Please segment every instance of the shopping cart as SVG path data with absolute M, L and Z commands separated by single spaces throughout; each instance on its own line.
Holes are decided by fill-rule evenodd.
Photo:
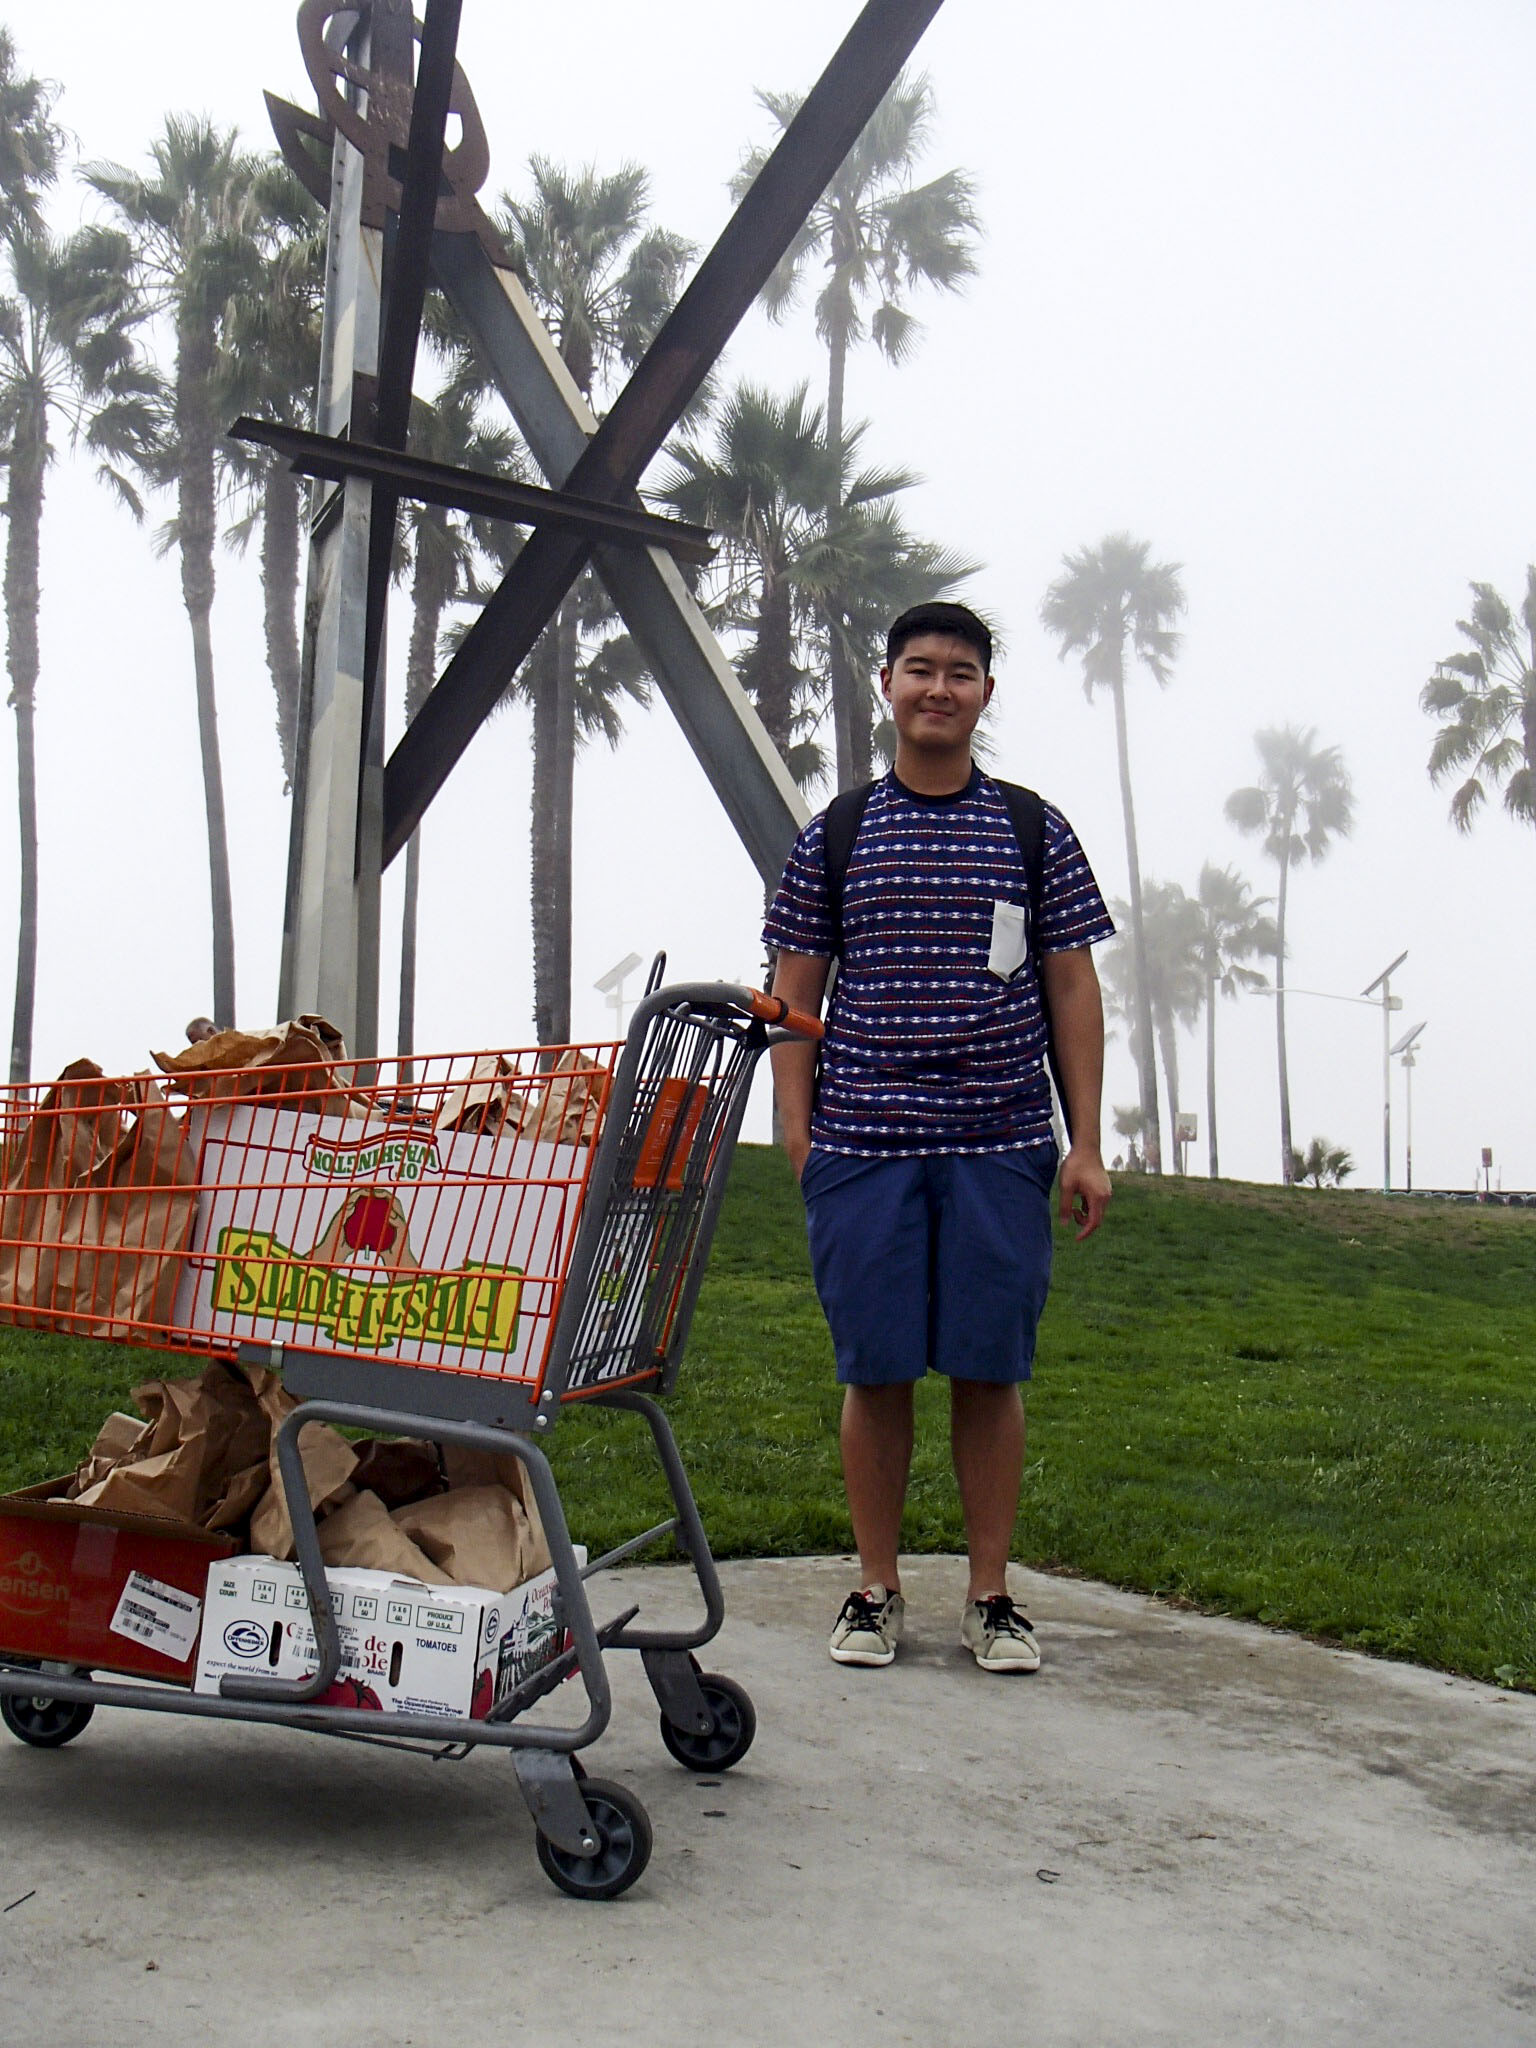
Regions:
M 733 1680 L 701 1670 L 696 1655 L 723 1623 L 722 1590 L 679 1451 L 660 1402 L 676 1381 L 755 1065 L 766 1046 L 821 1027 L 757 991 L 718 983 L 653 988 L 639 1005 L 623 1045 L 389 1062 L 313 1061 L 171 1077 L 171 1088 L 79 1072 L 50 1089 L 11 1089 L 2 1106 L 8 1157 L 0 1214 L 0 1316 L 10 1321 L 276 1368 L 299 1401 L 274 1439 L 317 1660 L 302 1679 L 229 1672 L 214 1691 L 93 1677 L 90 1670 L 7 1652 L 0 1612 L 0 1710 L 14 1735 L 53 1748 L 80 1733 L 97 1705 L 284 1725 L 458 1760 L 482 1744 L 508 1749 L 537 1830 L 538 1857 L 553 1883 L 576 1897 L 613 1898 L 644 1871 L 653 1841 L 646 1811 L 628 1788 L 586 1775 L 578 1759 L 611 1718 L 605 1651 L 639 1650 L 670 1755 L 691 1771 L 724 1772 L 746 1755 L 756 1730 L 751 1699 Z M 555 1577 L 553 1651 L 478 1718 L 452 1718 L 322 1703 L 342 1671 L 342 1649 L 301 1455 L 300 1432 L 311 1422 L 517 1458 L 542 1521 Z M 544 1443 L 572 1403 L 635 1412 L 647 1422 L 675 1512 L 585 1564 L 578 1560 Z M 689 1558 L 705 1612 L 691 1628 L 640 1627 L 635 1605 L 597 1623 L 585 1582 L 668 1537 Z M 574 1673 L 586 1692 L 579 1726 L 525 1717 Z

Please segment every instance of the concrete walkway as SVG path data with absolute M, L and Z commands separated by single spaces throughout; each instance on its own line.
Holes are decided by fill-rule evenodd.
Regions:
M 762 1717 L 757 1747 L 723 1782 L 685 1775 L 662 1752 L 638 1659 L 614 1657 L 615 1724 L 589 1762 L 632 1785 L 651 1810 L 657 1849 L 640 1885 L 608 1907 L 566 1900 L 543 1877 L 508 1763 L 487 1752 L 452 1767 L 288 1733 L 101 1712 L 79 1742 L 57 1754 L 0 1748 L 0 2041 L 44 2048 L 275 2048 L 288 2042 L 390 2048 L 571 2040 L 790 2048 L 905 2042 L 936 2048 L 1290 2043 L 1495 2048 L 1536 2042 L 1536 1702 L 1079 1583 L 1018 1574 L 1048 1662 L 1036 1678 L 985 1678 L 953 1644 L 964 1577 L 953 1559 L 923 1559 L 908 1570 L 909 1644 L 890 1671 L 844 1671 L 827 1661 L 823 1639 L 849 1576 L 840 1560 L 726 1566 L 730 1621 L 709 1662 L 746 1683 Z M 626 1574 L 624 1592 L 658 1613 L 679 1608 L 685 1580 L 665 1568 Z

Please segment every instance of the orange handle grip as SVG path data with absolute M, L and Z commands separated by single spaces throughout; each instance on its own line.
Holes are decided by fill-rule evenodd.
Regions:
M 750 993 L 750 1012 L 757 1019 L 783 1028 L 808 1039 L 819 1040 L 823 1034 L 823 1025 L 820 1019 L 793 1010 L 780 998 L 755 990 Z

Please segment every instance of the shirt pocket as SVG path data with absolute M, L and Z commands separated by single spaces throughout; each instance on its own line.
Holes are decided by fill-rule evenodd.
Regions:
M 1024 906 L 1002 899 L 996 899 L 993 904 L 990 948 L 987 965 L 990 973 L 1001 981 L 1009 981 L 1025 963 L 1028 956 L 1027 914 Z

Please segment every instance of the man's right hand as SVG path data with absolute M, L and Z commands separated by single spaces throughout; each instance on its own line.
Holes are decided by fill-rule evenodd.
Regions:
M 808 1133 L 797 1133 L 792 1136 L 786 1132 L 784 1140 L 784 1147 L 798 1184 L 811 1148 L 811 1141 Z

